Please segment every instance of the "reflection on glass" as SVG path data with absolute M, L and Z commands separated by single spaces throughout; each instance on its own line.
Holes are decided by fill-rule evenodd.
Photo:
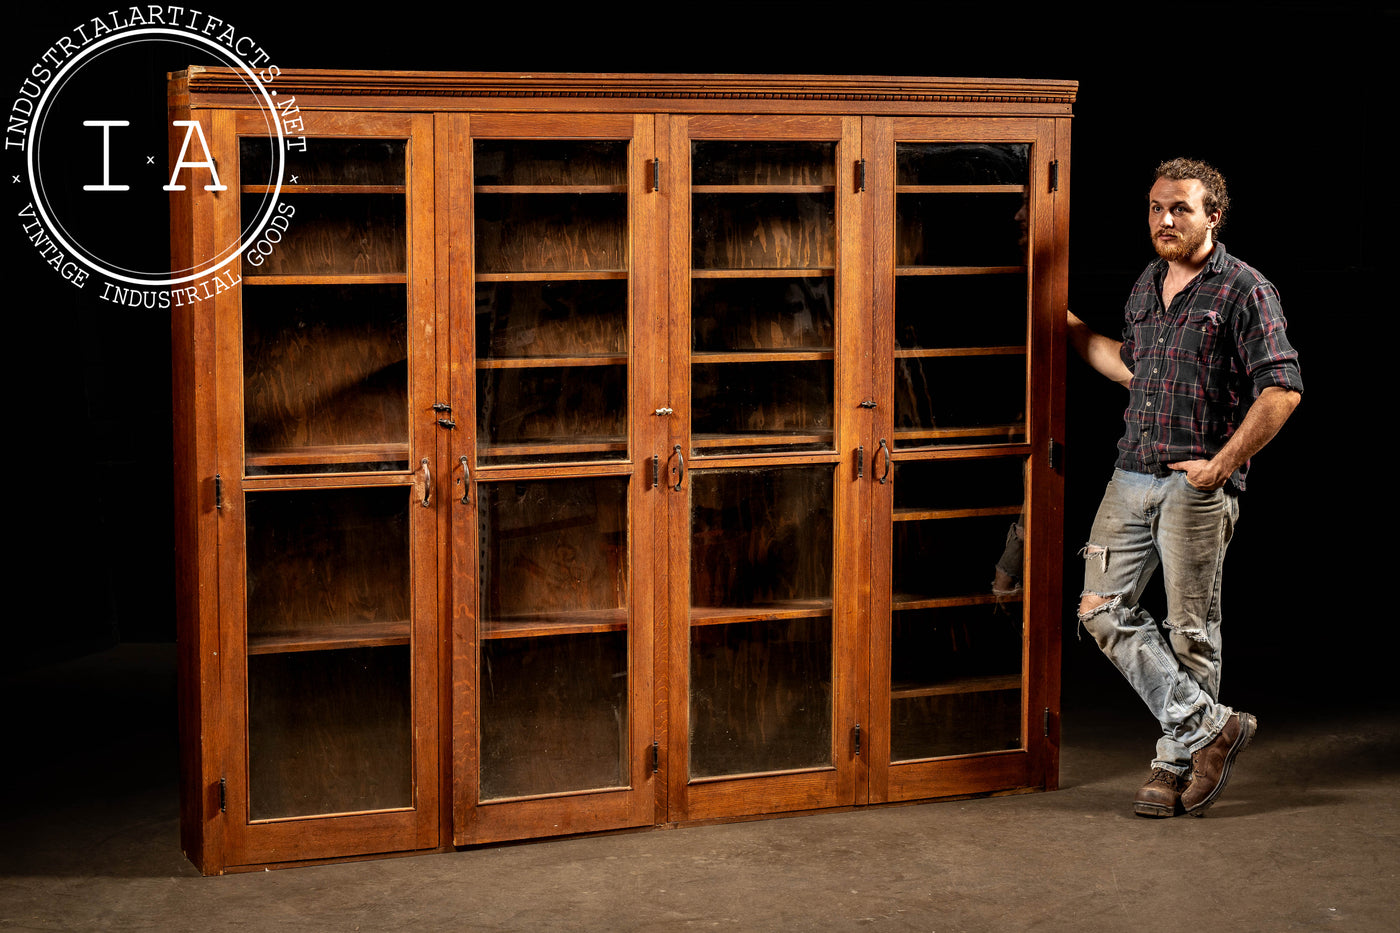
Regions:
M 698 141 L 692 143 L 692 436 L 694 453 L 830 450 L 833 444 L 836 229 L 833 142 L 734 142 Z
M 243 337 L 245 452 L 248 474 L 407 469 L 409 438 L 407 380 L 406 288 L 401 285 L 322 285 L 245 289 L 243 301 Z
M 480 487 L 480 772 L 482 800 L 621 786 L 627 783 L 628 648 L 627 476 L 483 483 Z
M 834 473 L 830 465 L 703 471 L 691 473 L 690 776 L 701 777 L 831 765 L 833 493 Z
M 404 487 L 359 488 L 256 492 L 247 494 L 247 619 L 250 817 L 256 819 L 411 806 L 410 655 L 409 495 Z
M 601 140 L 478 140 L 474 145 L 478 463 L 489 464 L 611 460 L 627 457 L 629 332 L 627 142 Z
M 903 461 L 896 464 L 892 567 L 891 757 L 894 762 L 1022 747 L 1022 646 L 1024 625 L 1022 602 L 1023 552 L 1019 545 L 1024 535 L 1024 460 L 1020 458 L 982 458 L 959 461 Z

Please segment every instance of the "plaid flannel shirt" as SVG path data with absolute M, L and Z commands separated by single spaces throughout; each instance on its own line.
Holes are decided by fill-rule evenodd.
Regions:
M 1170 462 L 1213 457 L 1233 434 L 1260 391 L 1271 385 L 1303 391 L 1296 350 L 1288 342 L 1277 290 L 1252 267 L 1228 255 L 1222 243 L 1217 243 L 1204 269 L 1173 299 L 1170 309 L 1162 306 L 1161 286 L 1167 267 L 1166 260 L 1157 259 L 1141 274 L 1126 304 L 1122 359 L 1133 374 L 1117 466 L 1132 472 L 1163 473 Z M 1231 475 L 1230 486 L 1244 490 L 1248 462 Z

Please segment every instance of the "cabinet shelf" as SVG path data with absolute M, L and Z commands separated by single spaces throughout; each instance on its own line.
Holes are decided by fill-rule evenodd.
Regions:
M 607 452 L 626 452 L 628 440 L 624 437 L 602 437 L 590 439 L 572 438 L 566 440 L 536 439 L 500 444 L 483 444 L 478 448 L 481 457 L 514 457 L 544 455 L 563 456 L 569 454 L 583 454 Z
M 280 195 L 303 194 L 351 194 L 405 194 L 408 186 L 401 184 L 367 185 L 361 184 L 285 184 L 280 187 Z M 276 190 L 272 185 L 240 185 L 240 194 L 269 194 Z
M 693 352 L 691 358 L 693 362 L 704 364 L 715 363 L 751 363 L 835 360 L 834 350 L 829 348 L 803 348 L 801 349 L 769 349 Z
M 407 619 L 383 622 L 367 622 L 344 624 L 306 626 L 266 635 L 249 635 L 247 649 L 248 655 L 256 655 L 406 645 L 410 644 L 410 624 Z
M 296 447 L 248 451 L 245 456 L 245 465 L 251 467 L 271 467 L 339 463 L 376 462 L 408 460 L 410 446 L 406 443 L 380 443 L 374 444 L 333 445 Z
M 533 613 L 526 616 L 512 616 L 486 620 L 481 623 L 481 638 L 488 639 L 521 638 L 623 631 L 627 628 L 627 611 L 624 607 L 592 610 L 579 610 Z
M 695 184 L 690 187 L 693 194 L 826 194 L 835 192 L 835 184 L 799 184 Z
M 628 354 L 601 354 L 582 356 L 513 357 L 478 359 L 476 365 L 478 369 L 519 369 L 626 365 L 628 361 Z
M 407 275 L 402 273 L 337 274 L 289 274 L 267 275 L 244 275 L 243 284 L 256 286 L 265 285 L 360 285 L 407 284 Z
M 731 607 L 690 607 L 690 626 L 715 625 L 808 618 L 819 618 L 831 615 L 833 604 L 831 599 L 789 600 L 765 606 Z
M 1023 264 L 1015 265 L 900 265 L 895 268 L 896 276 L 981 275 L 994 275 L 1024 273 L 1028 268 Z
M 628 279 L 627 269 L 601 269 L 597 270 L 530 271 L 490 272 L 478 272 L 474 278 L 478 283 L 493 282 L 514 282 L 537 281 L 543 282 L 586 281 Z
M 713 269 L 693 268 L 691 272 L 692 279 L 717 278 L 721 279 L 827 277 L 834 276 L 835 268 L 831 266 L 811 267 L 735 268 L 717 268 Z
M 920 521 L 992 516 L 1019 516 L 1022 510 L 1022 505 L 1013 505 L 978 508 L 950 509 L 930 509 L 896 508 L 893 512 L 893 521 Z
M 894 358 L 899 359 L 988 356 L 1024 356 L 1027 352 L 1024 345 L 1012 345 L 1009 346 L 959 347 L 918 348 L 902 348 L 894 350 Z
M 965 437 L 993 437 L 1004 434 L 1008 439 L 1025 436 L 1026 427 L 1023 422 L 947 428 L 921 428 L 895 429 L 894 434 L 896 442 L 907 441 L 954 439 Z
M 892 684 L 890 695 L 892 700 L 1011 690 L 1018 690 L 1022 687 L 1020 675 L 1010 674 L 956 678 L 941 683 L 924 685 L 908 684 Z
M 577 185 L 555 184 L 529 184 L 513 185 L 475 185 L 472 192 L 479 195 L 560 194 L 570 195 L 585 194 L 625 194 L 629 190 L 625 184 L 581 184 Z
M 951 596 L 929 597 L 897 593 L 892 595 L 891 610 L 897 612 L 930 609 L 941 609 L 965 606 L 992 605 L 1021 602 L 1023 597 L 1022 593 L 1006 596 L 998 596 L 990 592 Z
M 1028 190 L 1025 185 L 1019 184 L 897 184 L 895 188 L 896 194 L 1023 194 Z
M 778 433 L 732 434 L 693 434 L 692 439 L 692 447 L 697 448 L 742 447 L 790 445 L 794 446 L 827 443 L 831 443 L 834 436 L 832 431 L 816 433 L 800 433 L 796 434 Z

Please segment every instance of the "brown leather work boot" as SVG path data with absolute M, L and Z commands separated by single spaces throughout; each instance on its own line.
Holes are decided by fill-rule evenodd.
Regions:
M 1237 712 L 1230 716 L 1219 733 L 1210 743 L 1193 753 L 1191 781 L 1181 797 L 1181 803 L 1186 812 L 1194 816 L 1202 816 L 1223 790 L 1229 778 L 1235 758 L 1249 744 L 1257 729 L 1257 719 L 1249 713 Z
M 1182 791 L 1187 785 L 1189 779 L 1163 768 L 1155 768 L 1149 780 L 1138 792 L 1134 801 L 1134 812 L 1141 817 L 1160 818 L 1172 817 L 1182 812 L 1180 801 Z

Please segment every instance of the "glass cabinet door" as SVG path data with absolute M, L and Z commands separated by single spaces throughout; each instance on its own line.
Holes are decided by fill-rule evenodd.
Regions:
M 470 256 L 452 252 L 452 275 L 471 285 L 456 291 L 455 350 L 473 379 L 453 391 L 473 418 L 462 438 L 463 502 L 470 502 L 472 553 L 456 576 L 456 599 L 474 612 L 458 652 L 459 702 L 472 724 L 456 731 L 456 837 L 460 843 L 621 827 L 653 820 L 651 787 L 650 612 L 653 501 L 651 419 L 638 413 L 652 355 L 636 323 L 653 305 L 647 271 L 633 269 L 636 232 L 652 225 L 657 195 L 642 179 L 651 159 L 651 119 L 628 116 L 565 120 L 477 116 L 452 123 L 459 154 L 450 171 L 468 191 L 472 229 Z
M 882 124 L 876 225 L 888 230 L 887 250 L 876 268 L 877 463 L 875 468 L 872 627 L 872 801 L 916 798 L 981 787 L 989 790 L 1037 783 L 1033 768 L 1040 736 L 1029 733 L 1030 707 L 1044 698 L 1043 675 L 1029 660 L 1045 635 L 1029 626 L 1031 601 L 1060 560 L 1034 545 L 1049 539 L 1031 518 L 1032 488 L 1048 464 L 1031 453 L 1047 443 L 1049 401 L 1032 393 L 1032 374 L 1050 369 L 1050 358 L 1035 359 L 1033 349 L 1046 346 L 1048 297 L 1035 265 L 1036 230 L 1050 230 L 1045 164 L 1052 147 L 1048 129 L 1031 121 L 999 127 L 993 139 L 940 139 L 950 128 L 913 119 Z
M 844 569 L 856 559 L 855 543 L 839 534 L 858 504 L 853 479 L 837 451 L 854 426 L 843 413 L 860 387 L 850 368 L 843 384 L 836 362 L 845 341 L 857 341 L 861 324 L 847 288 L 861 275 L 859 238 L 843 235 L 843 224 L 858 223 L 846 165 L 859 151 L 858 122 L 833 118 L 793 121 L 787 138 L 763 137 L 760 120 L 698 117 L 676 123 L 670 159 L 682 177 L 672 204 L 672 231 L 687 248 L 672 247 L 672 300 L 689 313 L 672 316 L 673 378 L 689 405 L 673 421 L 672 528 L 688 529 L 682 553 L 689 556 L 685 588 L 673 587 L 671 642 L 672 716 L 669 805 L 673 820 L 854 802 L 852 648 L 856 640 L 852 578 Z
M 320 119 L 304 151 L 290 151 L 279 195 L 279 217 L 241 257 L 241 287 L 218 305 L 224 331 L 237 335 L 219 376 L 239 386 L 227 421 L 222 495 L 229 567 L 237 566 L 240 625 L 226 629 L 230 695 L 241 697 L 230 757 L 235 766 L 225 780 L 234 863 L 328 857 L 376 844 L 389 852 L 437 844 L 437 749 L 433 734 L 436 656 L 434 445 L 430 413 L 432 383 L 431 302 L 422 300 L 422 268 L 411 259 L 409 242 L 432 227 L 419 195 L 432 196 L 420 167 L 432 151 L 430 120 L 341 114 Z M 241 215 L 255 215 L 277 188 L 263 137 L 237 136 Z

